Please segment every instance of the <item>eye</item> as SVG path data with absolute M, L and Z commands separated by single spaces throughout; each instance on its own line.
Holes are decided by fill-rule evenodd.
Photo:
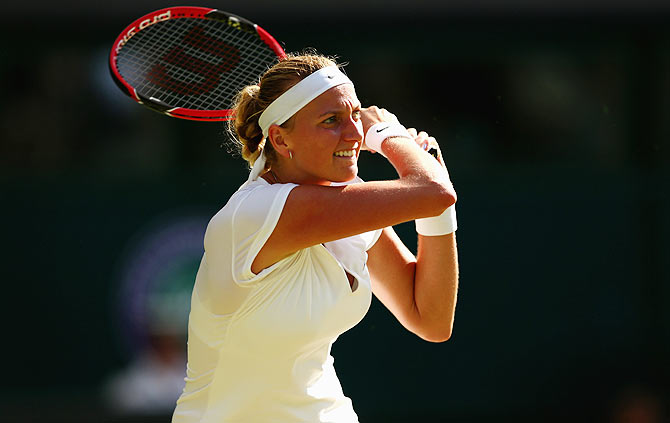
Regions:
M 327 124 L 331 124 L 336 122 L 337 121 L 337 117 L 333 115 L 334 116 L 331 116 L 322 121 L 322 123 Z
M 361 111 L 359 110 L 354 110 L 352 114 L 353 119 L 356 121 L 360 120 L 361 115 Z

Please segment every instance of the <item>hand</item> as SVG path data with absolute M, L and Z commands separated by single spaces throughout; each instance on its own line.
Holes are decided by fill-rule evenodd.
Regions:
M 424 131 L 419 132 L 414 128 L 408 128 L 407 130 L 414 139 L 416 143 L 420 147 L 425 151 L 428 151 L 434 148 L 437 152 L 437 159 L 439 163 L 446 167 L 441 153 L 440 147 L 435 138 L 429 135 Z
M 368 129 L 372 126 L 377 123 L 384 122 L 389 122 L 398 123 L 398 120 L 396 116 L 387 110 L 376 106 L 372 106 L 361 109 L 361 120 L 363 124 L 363 134 L 367 134 Z M 364 142 L 361 148 L 363 150 L 374 151 L 369 149 Z

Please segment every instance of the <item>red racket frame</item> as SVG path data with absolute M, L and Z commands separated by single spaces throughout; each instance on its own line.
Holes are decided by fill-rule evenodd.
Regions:
M 242 17 L 216 9 L 203 7 L 182 6 L 178 7 L 171 7 L 157 10 L 141 17 L 126 27 L 116 39 L 111 50 L 109 58 L 109 66 L 114 80 L 125 93 L 137 102 L 150 108 L 173 117 L 191 120 L 206 121 L 219 121 L 230 120 L 234 113 L 230 110 L 201 110 L 178 107 L 172 108 L 153 100 L 140 96 L 135 89 L 124 80 L 118 71 L 116 64 L 118 53 L 127 41 L 140 30 L 155 23 L 165 20 L 165 15 L 169 13 L 168 19 L 193 18 L 221 20 L 225 18 L 233 17 L 244 25 L 253 27 L 262 41 L 271 48 L 280 60 L 286 58 L 286 54 L 278 42 L 264 29 Z

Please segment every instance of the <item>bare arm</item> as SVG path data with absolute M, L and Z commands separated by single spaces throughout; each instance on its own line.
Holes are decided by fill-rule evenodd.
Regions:
M 405 138 L 389 138 L 383 145 L 385 154 L 398 173 L 399 178 L 395 180 L 369 182 L 338 187 L 326 187 L 311 185 L 302 185 L 293 189 L 289 195 L 276 227 L 252 264 L 252 271 L 258 272 L 287 256 L 303 248 L 404 222 L 418 218 L 438 215 L 457 200 L 445 168 L 416 146 L 413 140 Z M 379 117 L 366 120 L 366 128 L 383 119 Z
M 385 228 L 383 234 L 374 246 L 369 250 L 368 267 L 371 275 L 373 292 L 382 303 L 388 308 L 404 327 L 426 340 L 433 342 L 443 342 L 450 338 L 453 325 L 458 286 L 458 265 L 455 233 L 442 236 L 426 237 L 418 235 L 418 251 L 416 259 L 391 228 Z
M 416 257 L 409 251 L 391 228 L 386 228 L 377 243 L 369 250 L 368 267 L 371 275 L 373 291 L 380 300 L 407 329 L 428 341 L 441 342 L 448 340 L 452 333 L 458 286 L 458 260 L 455 233 L 439 236 L 428 236 L 418 235 L 418 251 Z M 428 144 L 439 149 L 438 143 L 424 132 L 417 134 L 416 130 L 410 129 L 411 134 L 419 145 Z M 437 162 L 445 166 L 440 152 Z

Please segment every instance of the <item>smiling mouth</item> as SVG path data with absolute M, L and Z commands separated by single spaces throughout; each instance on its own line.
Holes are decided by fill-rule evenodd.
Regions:
M 339 157 L 352 157 L 356 156 L 357 151 L 358 143 L 355 143 L 351 149 L 347 150 L 338 151 L 334 153 L 334 156 Z

